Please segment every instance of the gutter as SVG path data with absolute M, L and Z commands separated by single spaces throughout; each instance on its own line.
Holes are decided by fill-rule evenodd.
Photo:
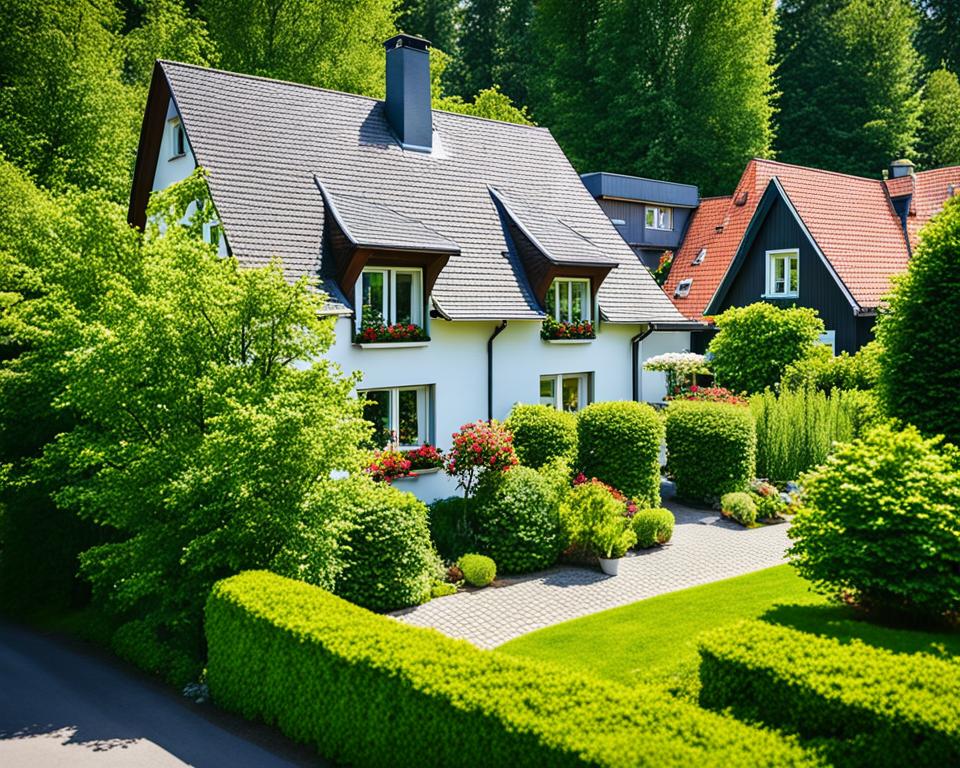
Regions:
M 487 399 L 488 421 L 492 421 L 493 417 L 493 344 L 495 339 L 507 326 L 507 320 L 501 320 L 494 330 L 487 342 Z
M 650 324 L 645 330 L 632 337 L 630 342 L 631 346 L 632 366 L 632 398 L 634 402 L 640 402 L 640 345 L 644 339 L 650 335 L 655 329 L 654 325 Z

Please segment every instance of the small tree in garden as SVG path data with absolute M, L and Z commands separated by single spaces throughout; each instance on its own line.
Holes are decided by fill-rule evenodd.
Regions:
M 710 370 L 703 355 L 687 352 L 681 353 L 667 353 L 649 358 L 644 364 L 644 370 L 665 372 L 667 381 L 667 397 L 674 397 L 688 391 L 697 384 L 696 378 L 698 374 L 709 374 Z
M 864 438 L 838 446 L 822 466 L 802 478 L 802 505 L 788 534 L 795 541 L 789 553 L 793 565 L 822 592 L 840 599 L 854 600 L 865 607 L 908 612 L 923 617 L 955 616 L 960 609 L 960 451 L 951 445 L 943 445 L 940 439 L 924 439 L 913 426 L 900 431 L 881 425 Z
M 505 472 L 518 463 L 513 446 L 513 437 L 496 419 L 488 422 L 482 420 L 461 426 L 461 430 L 453 435 L 453 444 L 447 455 L 446 472 L 457 479 L 458 484 L 464 491 L 465 498 L 469 498 L 485 475 L 489 473 Z
M 749 306 L 730 308 L 716 318 L 717 334 L 708 346 L 708 354 L 717 384 L 736 392 L 755 393 L 778 384 L 787 366 L 810 354 L 825 328 L 815 309 L 799 307 L 781 309 L 764 301 Z

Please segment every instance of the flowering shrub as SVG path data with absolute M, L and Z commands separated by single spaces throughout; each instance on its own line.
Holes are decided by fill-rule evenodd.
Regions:
M 788 504 L 781 496 L 779 489 L 772 484 L 764 480 L 757 479 L 751 482 L 750 493 L 756 506 L 758 520 L 773 520 L 779 518 L 782 513 L 786 511 Z
M 644 364 L 644 370 L 666 372 L 668 396 L 677 396 L 689 390 L 696 383 L 696 374 L 709 374 L 711 370 L 707 367 L 705 357 L 699 354 L 687 352 L 681 353 L 667 353 L 649 358 Z
M 489 472 L 504 472 L 519 463 L 512 444 L 513 436 L 495 420 L 488 422 L 482 420 L 469 424 L 463 425 L 459 432 L 453 434 L 453 445 L 447 455 L 446 472 L 457 479 L 459 487 L 463 488 L 466 496 L 470 496 L 482 476 Z
M 586 321 L 575 323 L 559 322 L 548 316 L 544 321 L 541 331 L 541 338 L 545 340 L 564 339 L 592 339 L 596 337 L 595 331 L 592 323 Z
M 406 324 L 400 323 L 391 325 L 387 325 L 382 322 L 364 323 L 354 339 L 355 343 L 409 342 L 414 341 L 429 341 L 429 337 L 423 328 L 415 324 Z
M 721 402 L 736 405 L 740 405 L 745 406 L 750 405 L 748 399 L 739 396 L 727 389 L 722 387 L 703 387 L 693 384 L 686 390 L 674 395 L 668 395 L 667 399 L 688 400 L 700 400 L 714 402 Z
M 561 527 L 568 544 L 568 552 L 592 557 L 611 558 L 620 558 L 637 542 L 631 521 L 623 512 L 623 505 L 610 494 L 607 486 L 599 482 L 586 481 L 574 487 L 562 504 L 560 510 Z
M 664 251 L 661 255 L 656 269 L 652 273 L 657 283 L 661 286 L 665 284 L 668 278 L 672 264 L 673 256 L 671 251 Z
M 404 457 L 409 461 L 411 470 L 423 470 L 443 467 L 444 461 L 443 457 L 440 451 L 435 447 L 429 444 L 424 445 L 404 453 Z
M 639 508 L 636 501 L 629 498 L 619 490 L 595 477 L 588 479 L 584 473 L 580 472 L 573 478 L 573 486 L 576 487 L 587 483 L 604 488 L 615 500 L 624 505 L 624 515 L 630 519 L 635 515 Z
M 372 460 L 365 470 L 374 481 L 389 483 L 396 479 L 409 476 L 412 464 L 405 454 L 399 451 L 391 449 L 387 449 L 374 452 Z

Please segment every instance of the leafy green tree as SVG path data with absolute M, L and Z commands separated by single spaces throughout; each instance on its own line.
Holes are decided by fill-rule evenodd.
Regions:
M 496 85 L 496 71 L 500 35 L 505 4 L 505 0 L 466 0 L 462 8 L 463 17 L 458 46 L 458 55 L 449 73 L 448 87 L 456 95 L 465 97 Z
M 476 95 L 471 103 L 458 96 L 444 95 L 442 83 L 450 58 L 440 50 L 434 49 L 431 53 L 432 108 L 506 122 L 530 125 L 534 124 L 525 107 L 515 105 L 509 97 L 494 87 L 483 90 Z
M 960 0 L 913 0 L 919 11 L 920 23 L 918 38 L 920 48 L 925 55 L 930 69 L 937 67 L 943 63 L 954 72 L 960 71 L 960 14 Z
M 111 3 L 82 0 L 37 0 L 27 3 L 16 0 L 0 0 L 0 150 L 12 161 L 25 170 L 42 186 L 56 191 L 68 186 L 105 189 L 117 200 L 127 197 L 141 119 L 137 91 L 122 83 L 123 42 L 118 32 L 122 17 Z
M 199 11 L 221 56 L 221 65 L 228 70 L 270 77 L 372 96 L 382 96 L 384 91 L 384 51 L 381 43 L 395 33 L 393 0 L 207 0 L 200 0 Z
M 955 74 L 943 66 L 928 75 L 923 91 L 922 106 L 918 147 L 918 157 L 925 168 L 934 168 L 960 164 L 960 123 L 957 118 L 960 113 L 960 82 Z
M 398 29 L 427 39 L 437 48 L 450 55 L 455 54 L 457 47 L 457 37 L 460 9 L 458 0 L 400 0 L 397 22 Z
M 930 320 L 935 317 L 950 318 L 960 309 L 960 280 L 955 269 L 960 251 L 960 200 L 956 197 L 947 202 L 943 210 L 921 232 L 920 243 L 909 262 L 907 272 L 897 280 L 886 309 L 877 320 L 876 333 L 880 346 L 880 369 L 879 392 L 889 414 L 917 427 L 927 436 L 942 434 L 955 445 L 960 445 L 960 401 L 950 394 L 960 375 L 960 355 L 955 334 L 944 332 L 942 325 Z
M 181 0 L 145 0 L 140 24 L 124 36 L 124 45 L 126 52 L 126 79 L 130 82 L 148 87 L 156 59 L 170 58 L 181 62 L 202 65 L 217 65 L 218 56 L 203 21 L 191 15 Z
M 531 60 L 532 26 L 535 10 L 534 0 L 509 0 L 504 12 L 499 38 L 498 54 L 494 70 L 494 82 L 515 104 L 526 105 L 529 99 L 529 81 L 534 72 Z
M 917 13 L 907 0 L 786 0 L 777 7 L 780 27 L 777 39 L 780 98 L 778 106 L 777 155 L 785 161 L 876 178 L 893 158 L 911 155 L 915 144 L 920 105 L 918 86 L 920 58 L 912 42 L 917 28 Z

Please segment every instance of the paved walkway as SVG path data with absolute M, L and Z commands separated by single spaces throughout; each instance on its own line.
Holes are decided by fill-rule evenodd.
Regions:
M 433 627 L 450 636 L 467 639 L 481 648 L 492 648 L 534 630 L 657 595 L 735 576 L 780 564 L 789 543 L 784 524 L 745 529 L 720 517 L 718 513 L 686 507 L 671 500 L 672 485 L 664 483 L 665 505 L 675 513 L 677 526 L 670 544 L 628 556 L 621 564 L 618 577 L 608 577 L 591 568 L 561 567 L 522 577 L 503 579 L 501 585 L 433 600 L 426 604 L 394 614 L 400 621 L 415 625 Z

